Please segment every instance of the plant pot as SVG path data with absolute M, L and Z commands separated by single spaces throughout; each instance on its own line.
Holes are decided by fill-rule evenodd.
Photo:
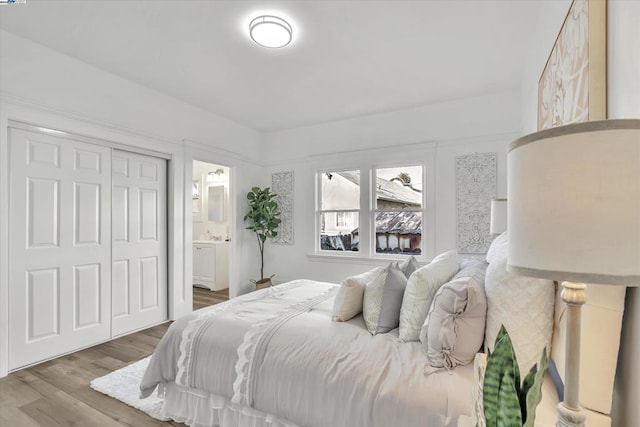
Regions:
M 267 288 L 272 286 L 271 278 L 265 278 L 255 282 L 256 286 L 256 290 Z

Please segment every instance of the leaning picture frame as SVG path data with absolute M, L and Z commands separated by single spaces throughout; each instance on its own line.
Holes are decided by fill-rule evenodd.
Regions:
M 544 68 L 538 83 L 538 112 L 537 129 L 540 130 L 573 123 L 607 119 L 606 92 L 606 17 L 607 5 L 606 0 L 573 0 Z

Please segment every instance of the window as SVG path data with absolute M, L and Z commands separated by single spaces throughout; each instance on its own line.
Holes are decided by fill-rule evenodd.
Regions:
M 357 233 L 359 222 L 360 198 L 360 170 L 355 170 L 343 171 L 321 172 L 320 177 L 320 204 L 319 208 L 320 222 L 320 250 L 347 251 L 359 251 Z
M 375 219 L 375 253 L 386 253 L 408 255 L 418 255 L 422 253 L 422 227 L 423 205 L 422 183 L 423 169 L 421 165 L 395 168 L 380 168 L 374 170 L 376 190 L 376 196 L 374 213 Z
M 403 167 L 373 168 L 367 170 L 366 179 L 361 180 L 361 170 L 331 171 L 323 171 L 318 174 L 319 196 L 317 218 L 319 233 L 319 250 L 324 251 L 340 251 L 361 252 L 366 256 L 374 253 L 397 255 L 419 255 L 423 253 L 422 225 L 424 208 L 423 181 L 423 165 L 412 165 Z M 361 215 L 369 219 L 362 224 L 359 220 Z M 365 193 L 361 195 L 361 186 L 365 186 Z

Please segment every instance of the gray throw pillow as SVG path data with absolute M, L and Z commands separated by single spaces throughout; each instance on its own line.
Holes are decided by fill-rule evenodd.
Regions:
M 421 331 L 420 337 L 424 351 L 432 367 L 450 369 L 460 365 L 466 365 L 472 361 L 483 343 L 487 308 L 487 302 L 483 287 L 484 277 L 487 264 L 483 262 L 476 265 L 472 275 L 465 274 L 457 276 L 439 289 L 433 300 L 429 313 Z
M 390 264 L 374 279 L 366 285 L 364 293 L 363 308 L 363 315 L 368 331 L 374 335 L 380 333 L 385 333 L 397 328 L 399 324 L 400 310 L 407 281 L 406 275 L 393 264 Z
M 413 255 L 405 260 L 396 262 L 396 267 L 403 272 L 406 277 L 409 278 L 413 272 L 419 268 L 419 265 L 415 257 Z

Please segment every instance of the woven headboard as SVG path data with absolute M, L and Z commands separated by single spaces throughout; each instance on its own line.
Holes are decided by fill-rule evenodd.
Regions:
M 581 322 L 580 379 L 580 400 L 587 413 L 587 425 L 610 425 L 611 421 L 609 416 L 611 412 L 614 382 L 619 349 L 626 288 L 621 286 L 587 285 L 587 303 L 583 306 Z M 561 286 L 556 293 L 554 328 L 552 342 L 551 358 L 555 361 L 560 376 L 564 379 L 565 362 L 566 308 L 560 296 Z

